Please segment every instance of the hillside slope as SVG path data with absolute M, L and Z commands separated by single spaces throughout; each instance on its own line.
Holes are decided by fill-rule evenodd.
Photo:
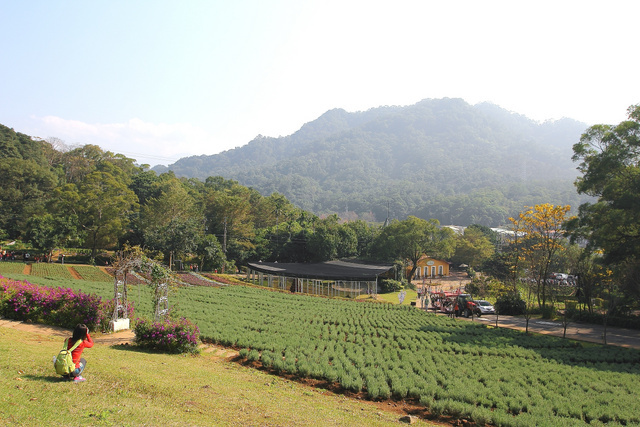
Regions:
M 86 382 L 78 384 L 60 379 L 53 369 L 50 358 L 60 350 L 62 337 L 49 335 L 48 331 L 30 332 L 0 326 L 0 350 L 4 357 L 0 380 L 0 425 L 32 426 L 57 425 L 198 426 L 242 426 L 247 425 L 280 426 L 286 425 L 315 426 L 321 418 L 323 426 L 382 426 L 397 425 L 401 408 L 382 409 L 370 402 L 346 398 L 323 389 L 316 389 L 249 367 L 242 366 L 228 358 L 228 350 L 209 347 L 198 357 L 150 353 L 128 346 L 108 346 L 100 342 L 82 354 L 87 359 Z M 418 425 L 434 425 L 420 419 Z
M 499 225 L 525 205 L 547 202 L 577 205 L 579 200 L 572 183 L 578 174 L 571 160 L 572 146 L 588 126 L 570 119 L 539 123 L 490 104 L 470 105 L 459 99 L 425 100 L 407 107 L 380 107 L 363 112 L 349 113 L 341 109 L 330 110 L 292 135 L 278 138 L 258 137 L 244 146 L 212 156 L 195 156 L 181 159 L 168 167 L 155 167 L 158 172 L 173 170 L 177 176 L 204 178 L 220 175 L 256 189 L 263 194 L 279 192 L 299 206 L 318 214 L 337 213 L 346 218 L 359 217 L 370 220 L 384 220 L 389 205 L 392 217 L 401 218 L 411 215 L 438 219 L 443 223 Z

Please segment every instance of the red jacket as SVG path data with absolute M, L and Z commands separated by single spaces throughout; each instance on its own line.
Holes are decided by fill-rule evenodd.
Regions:
M 86 340 L 83 340 L 81 344 L 74 350 L 72 352 L 72 357 L 75 364 L 76 368 L 78 368 L 82 352 L 83 352 L 84 348 L 89 348 L 93 347 L 94 343 L 90 336 L 91 335 L 87 332 Z M 67 349 L 71 348 L 75 345 L 76 341 L 69 337 Z

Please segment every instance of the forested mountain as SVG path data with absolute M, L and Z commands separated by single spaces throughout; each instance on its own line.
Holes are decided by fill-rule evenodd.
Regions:
M 215 155 L 183 158 L 168 167 L 158 166 L 153 169 L 159 172 L 173 171 L 177 176 L 204 179 L 210 176 L 221 176 L 254 188 L 264 195 L 279 192 L 301 208 L 318 214 L 337 213 L 344 218 L 384 221 L 389 207 L 391 217 L 402 219 L 408 215 L 438 219 L 441 223 L 464 225 L 475 223 L 492 226 L 502 225 L 525 205 L 548 203 L 577 205 L 581 202 L 573 184 L 578 172 L 571 160 L 572 148 L 588 125 L 569 119 L 539 123 L 491 104 L 470 105 L 459 99 L 424 100 L 412 106 L 375 108 L 364 112 L 350 113 L 340 109 L 330 110 L 290 136 L 275 138 L 259 136 L 244 146 Z

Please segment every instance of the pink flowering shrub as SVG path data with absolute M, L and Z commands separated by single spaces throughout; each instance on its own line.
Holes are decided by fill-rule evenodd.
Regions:
M 0 276 L 0 316 L 11 319 L 53 325 L 71 329 L 80 323 L 86 324 L 89 329 L 93 331 L 108 323 L 113 313 L 113 301 L 102 301 L 100 297 L 64 288 L 57 288 L 35 285 L 25 281 L 10 280 Z M 133 306 L 130 304 L 129 315 L 133 315 Z
M 152 322 L 141 319 L 137 319 L 134 329 L 135 335 L 134 343 L 140 347 L 158 351 L 173 353 L 198 353 L 200 331 L 196 325 L 186 318 L 182 318 L 176 321 L 170 320 L 163 322 Z

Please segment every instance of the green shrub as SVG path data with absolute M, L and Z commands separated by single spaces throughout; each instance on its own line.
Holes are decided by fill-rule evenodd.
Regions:
M 303 377 L 307 377 L 311 376 L 312 371 L 310 363 L 306 360 L 299 360 L 297 363 L 297 372 Z
M 565 309 L 569 311 L 573 311 L 577 310 L 578 302 L 577 300 L 565 300 Z
M 400 281 L 395 280 L 391 279 L 383 279 L 380 281 L 379 292 L 382 293 L 386 293 L 395 292 L 401 290 L 403 287 L 403 283 Z
M 481 407 L 477 407 L 471 411 L 471 415 L 472 419 L 476 422 L 477 425 L 486 425 L 490 423 L 492 414 L 491 410 L 487 408 Z
M 247 355 L 247 360 L 251 362 L 256 361 L 260 359 L 260 354 L 258 350 L 254 349 L 252 349 Z
M 543 319 L 550 319 L 552 318 L 555 311 L 555 307 L 550 305 L 546 305 L 542 307 L 541 306 L 540 311 Z
M 99 269 L 98 267 L 92 266 L 76 265 L 72 268 L 83 278 L 81 279 L 89 281 L 102 282 L 113 283 L 114 279 L 113 277 Z
M 517 294 L 512 294 L 501 295 L 497 300 L 494 306 L 498 314 L 507 315 L 520 315 L 525 313 L 526 308 L 526 304 L 524 300 Z
M 264 367 L 268 368 L 272 368 L 274 361 L 275 355 L 274 351 L 266 350 L 262 352 L 261 357 L 261 361 Z
M 282 358 L 281 355 L 276 354 L 276 356 L 273 360 L 272 367 L 276 373 L 280 373 L 284 371 L 285 371 L 285 362 Z

